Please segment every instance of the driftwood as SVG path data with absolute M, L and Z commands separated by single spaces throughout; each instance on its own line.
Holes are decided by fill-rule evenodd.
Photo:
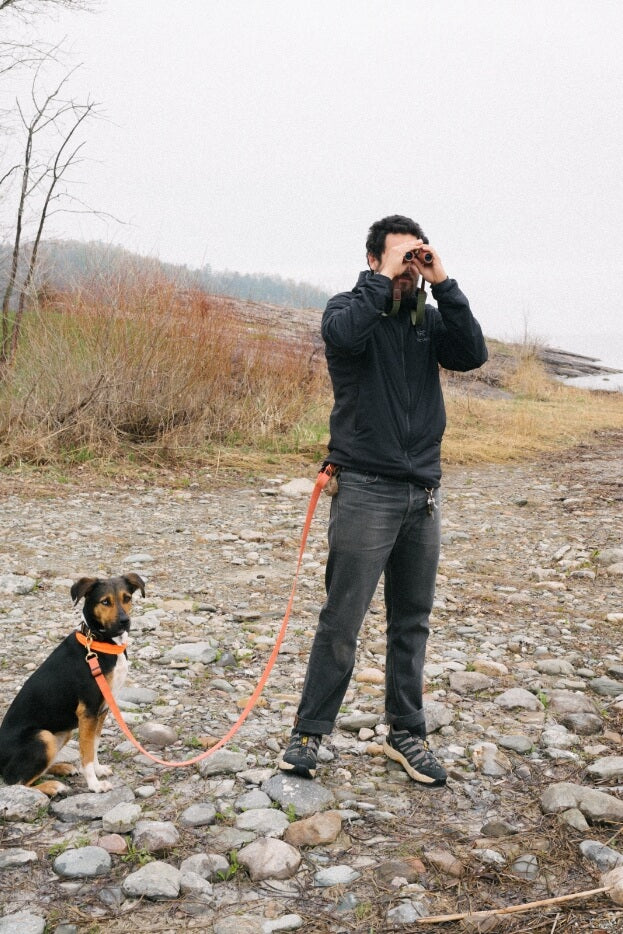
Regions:
M 470 919 L 479 920 L 493 916 L 525 912 L 534 909 L 558 904 L 576 899 L 590 897 L 608 892 L 611 887 L 605 886 L 599 888 L 545 899 L 498 909 L 494 909 L 472 912 L 465 912 L 452 914 L 433 916 L 417 919 L 414 923 L 419 925 L 443 923 L 453 921 Z

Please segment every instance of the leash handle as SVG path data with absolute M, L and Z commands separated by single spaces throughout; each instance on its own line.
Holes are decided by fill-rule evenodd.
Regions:
M 271 672 L 284 639 L 291 612 L 308 534 L 321 492 L 335 473 L 335 466 L 329 463 L 318 474 L 310 499 L 302 532 L 296 568 L 292 586 L 282 623 L 269 659 L 254 691 L 238 719 L 224 736 L 208 750 L 188 760 L 174 762 L 162 759 L 153 755 L 146 750 L 133 735 L 125 722 L 106 679 L 103 675 L 96 655 L 88 654 L 86 660 L 105 700 L 111 712 L 125 736 L 139 751 L 153 761 L 161 765 L 173 768 L 187 767 L 209 757 L 229 742 L 245 721 L 256 704 Z

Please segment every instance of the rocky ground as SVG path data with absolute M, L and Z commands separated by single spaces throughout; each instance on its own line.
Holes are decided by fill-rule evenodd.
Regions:
M 112 720 L 106 724 L 100 758 L 113 766 L 113 792 L 90 794 L 81 776 L 68 778 L 69 793 L 50 802 L 39 791 L 0 785 L 0 932 L 214 931 L 218 934 L 296 930 L 304 932 L 476 931 L 623 932 L 623 911 L 604 893 L 496 917 L 476 913 L 596 889 L 604 872 L 623 863 L 623 599 L 623 435 L 611 432 L 572 452 L 520 466 L 446 469 L 444 486 L 444 541 L 426 676 L 430 741 L 450 772 L 447 788 L 426 792 L 381 754 L 384 641 L 382 591 L 378 592 L 362 631 L 357 669 L 336 731 L 326 742 L 316 782 L 282 776 L 275 765 L 289 732 L 323 590 L 327 499 L 323 497 L 313 524 L 288 634 L 260 702 L 227 747 L 195 766 L 172 770 L 154 764 L 132 747 Z M 121 702 L 125 717 L 150 751 L 180 761 L 202 752 L 233 725 L 265 666 L 287 602 L 308 495 L 286 475 L 224 479 L 206 470 L 184 489 L 72 479 L 58 484 L 30 474 L 0 474 L 0 710 L 2 714 L 27 675 L 79 621 L 68 590 L 78 576 L 136 571 L 146 580 L 146 597 L 135 597 L 128 683 Z M 473 916 L 429 925 L 422 918 L 468 912 Z M 78 756 L 73 740 L 67 758 Z

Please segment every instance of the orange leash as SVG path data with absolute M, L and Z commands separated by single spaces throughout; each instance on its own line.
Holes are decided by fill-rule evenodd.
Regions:
M 100 645 L 107 646 L 100 651 L 110 652 L 111 646 L 103 643 L 92 643 L 88 648 L 86 660 L 108 706 L 125 736 L 140 752 L 156 763 L 169 767 L 187 767 L 210 756 L 227 743 L 234 736 L 255 706 L 271 672 L 284 639 L 292 607 L 308 534 L 320 494 L 336 471 L 330 463 L 318 475 L 311 496 L 302 533 L 297 563 L 293 582 L 284 617 L 274 646 L 268 661 L 256 687 L 239 718 L 225 735 L 211 748 L 193 758 L 179 762 L 168 761 L 157 757 L 148 752 L 133 735 L 125 722 L 107 682 L 101 671 L 98 659 L 93 649 Z M 83 643 L 88 645 L 88 639 Z

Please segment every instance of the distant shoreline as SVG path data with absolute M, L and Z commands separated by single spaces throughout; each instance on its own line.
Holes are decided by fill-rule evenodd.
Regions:
M 596 357 L 589 356 L 550 347 L 544 347 L 537 350 L 537 356 L 543 363 L 547 371 L 558 378 L 569 379 L 573 378 L 596 377 L 619 374 L 623 374 L 623 370 L 606 366 Z

